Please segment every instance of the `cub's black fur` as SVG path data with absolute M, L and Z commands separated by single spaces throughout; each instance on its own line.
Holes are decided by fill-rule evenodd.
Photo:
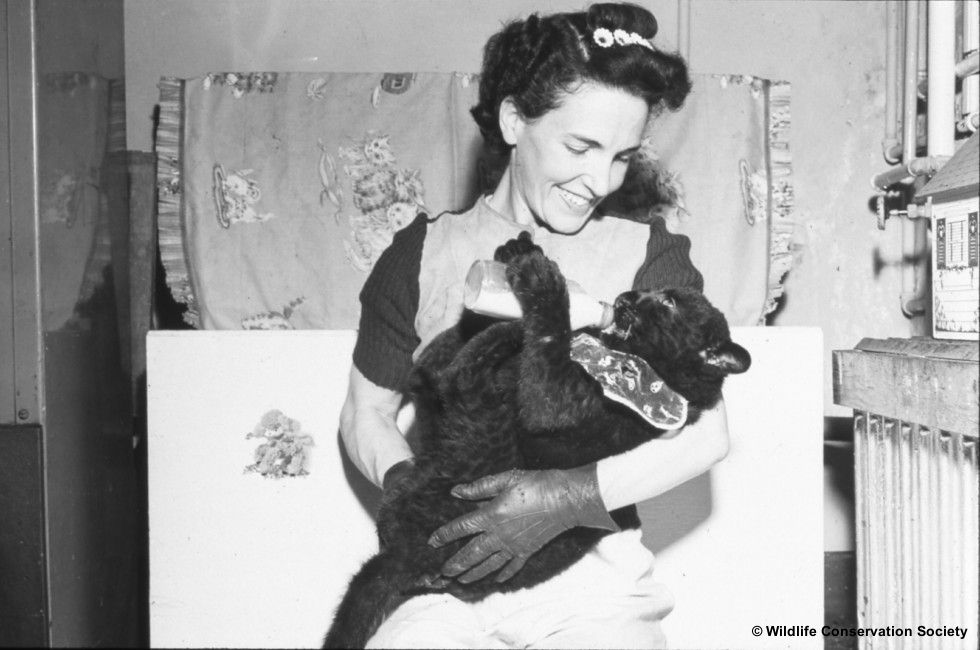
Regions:
M 426 541 L 437 528 L 477 506 L 450 495 L 452 486 L 513 468 L 535 469 L 576 467 L 632 448 L 663 433 L 620 404 L 604 398 L 598 383 L 569 357 L 570 333 L 566 282 L 556 266 L 524 235 L 497 248 L 496 259 L 508 262 L 507 277 L 523 309 L 523 320 L 495 323 L 471 333 L 465 321 L 441 334 L 425 350 L 412 373 L 409 389 L 416 408 L 415 468 L 384 501 L 377 516 L 380 550 L 352 580 L 325 641 L 325 648 L 362 647 L 394 609 L 413 595 L 443 590 L 465 601 L 476 601 L 493 592 L 526 588 L 552 577 L 582 557 L 608 530 L 579 527 L 562 533 L 529 558 L 523 569 L 506 583 L 497 583 L 492 575 L 470 584 L 440 579 L 440 567 L 466 540 L 433 549 Z M 643 357 L 673 389 L 689 400 L 689 423 L 718 402 L 725 375 L 746 371 L 751 361 L 748 352 L 731 341 L 725 317 L 695 290 L 671 289 L 659 292 L 625 292 L 615 301 L 615 327 L 598 335 L 607 347 Z M 612 511 L 612 517 L 623 529 L 640 526 L 633 506 Z

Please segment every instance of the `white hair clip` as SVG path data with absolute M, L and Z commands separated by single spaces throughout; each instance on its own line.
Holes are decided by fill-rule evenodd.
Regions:
M 597 28 L 593 33 L 593 39 L 596 44 L 603 48 L 607 48 L 615 44 L 622 46 L 633 45 L 640 45 L 652 51 L 653 47 L 647 40 L 635 32 L 627 32 L 621 29 L 611 31 L 605 28 Z

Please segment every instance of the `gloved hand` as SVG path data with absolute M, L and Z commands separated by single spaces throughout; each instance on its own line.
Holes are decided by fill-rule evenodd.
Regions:
M 493 499 L 476 510 L 460 517 L 439 528 L 429 539 L 429 545 L 440 547 L 451 541 L 473 535 L 477 535 L 442 566 L 442 573 L 465 583 L 476 581 L 500 569 L 495 581 L 504 582 L 514 576 L 523 566 L 529 557 L 557 535 L 576 526 L 583 526 L 618 531 L 618 527 L 606 510 L 598 491 L 596 464 L 592 464 L 568 470 L 515 470 L 488 476 L 471 483 L 454 487 L 451 493 L 458 498 L 474 500 Z

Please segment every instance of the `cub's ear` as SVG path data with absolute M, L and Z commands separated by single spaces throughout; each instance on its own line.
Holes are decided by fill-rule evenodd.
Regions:
M 737 374 L 745 372 L 751 366 L 751 357 L 747 350 L 731 340 L 718 346 L 709 348 L 700 352 L 700 356 L 707 364 L 715 367 L 729 374 Z

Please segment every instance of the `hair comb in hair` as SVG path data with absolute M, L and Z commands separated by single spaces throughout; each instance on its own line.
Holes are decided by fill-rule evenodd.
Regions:
M 627 32 L 621 29 L 617 29 L 613 31 L 605 28 L 596 28 L 593 33 L 593 41 L 599 46 L 603 48 L 608 48 L 615 44 L 620 46 L 635 45 L 639 45 L 652 51 L 654 48 L 650 43 L 636 32 Z

